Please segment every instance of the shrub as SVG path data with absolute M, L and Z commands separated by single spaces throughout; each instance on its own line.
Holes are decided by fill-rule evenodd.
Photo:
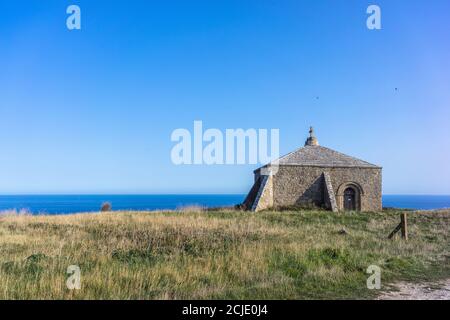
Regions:
M 101 212 L 107 212 L 112 210 L 112 206 L 111 203 L 107 202 L 104 202 L 101 207 Z

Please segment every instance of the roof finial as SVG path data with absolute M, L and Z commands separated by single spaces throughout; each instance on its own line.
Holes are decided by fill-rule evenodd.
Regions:
M 314 130 L 312 126 L 311 125 L 309 132 L 310 135 L 308 139 L 306 140 L 305 145 L 306 146 L 318 146 L 319 144 L 317 139 L 314 134 Z

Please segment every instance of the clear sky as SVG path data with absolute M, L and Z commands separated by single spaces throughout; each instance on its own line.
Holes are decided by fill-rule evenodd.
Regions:
M 450 1 L 446 0 L 359 0 L 253 0 L 158 1 L 48 0 L 0 0 L 0 194 L 43 193 L 246 193 L 252 185 L 255 165 L 215 166 L 174 166 L 170 157 L 172 131 L 178 128 L 192 129 L 194 120 L 202 120 L 205 128 L 280 128 L 280 150 L 283 154 L 303 145 L 310 125 L 314 125 L 320 144 L 383 166 L 383 191 L 387 194 L 450 194 Z M 82 30 L 69 31 L 66 27 L 66 7 L 72 4 L 81 6 Z M 371 4 L 380 5 L 382 12 L 382 30 L 368 30 L 366 9 Z

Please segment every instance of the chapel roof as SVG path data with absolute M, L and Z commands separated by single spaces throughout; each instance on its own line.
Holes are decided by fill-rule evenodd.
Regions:
M 380 168 L 380 167 L 365 161 L 356 158 L 319 145 L 317 138 L 314 135 L 313 129 L 311 126 L 309 138 L 305 141 L 305 146 L 294 151 L 276 160 L 265 166 L 278 164 L 279 165 L 305 166 L 328 167 L 343 167 L 366 168 Z

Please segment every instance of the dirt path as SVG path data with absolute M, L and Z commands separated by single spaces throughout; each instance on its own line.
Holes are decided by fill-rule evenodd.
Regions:
M 450 279 L 449 279 L 435 283 L 414 283 L 400 282 L 393 285 L 395 291 L 385 292 L 380 295 L 377 299 L 380 300 L 450 300 Z

